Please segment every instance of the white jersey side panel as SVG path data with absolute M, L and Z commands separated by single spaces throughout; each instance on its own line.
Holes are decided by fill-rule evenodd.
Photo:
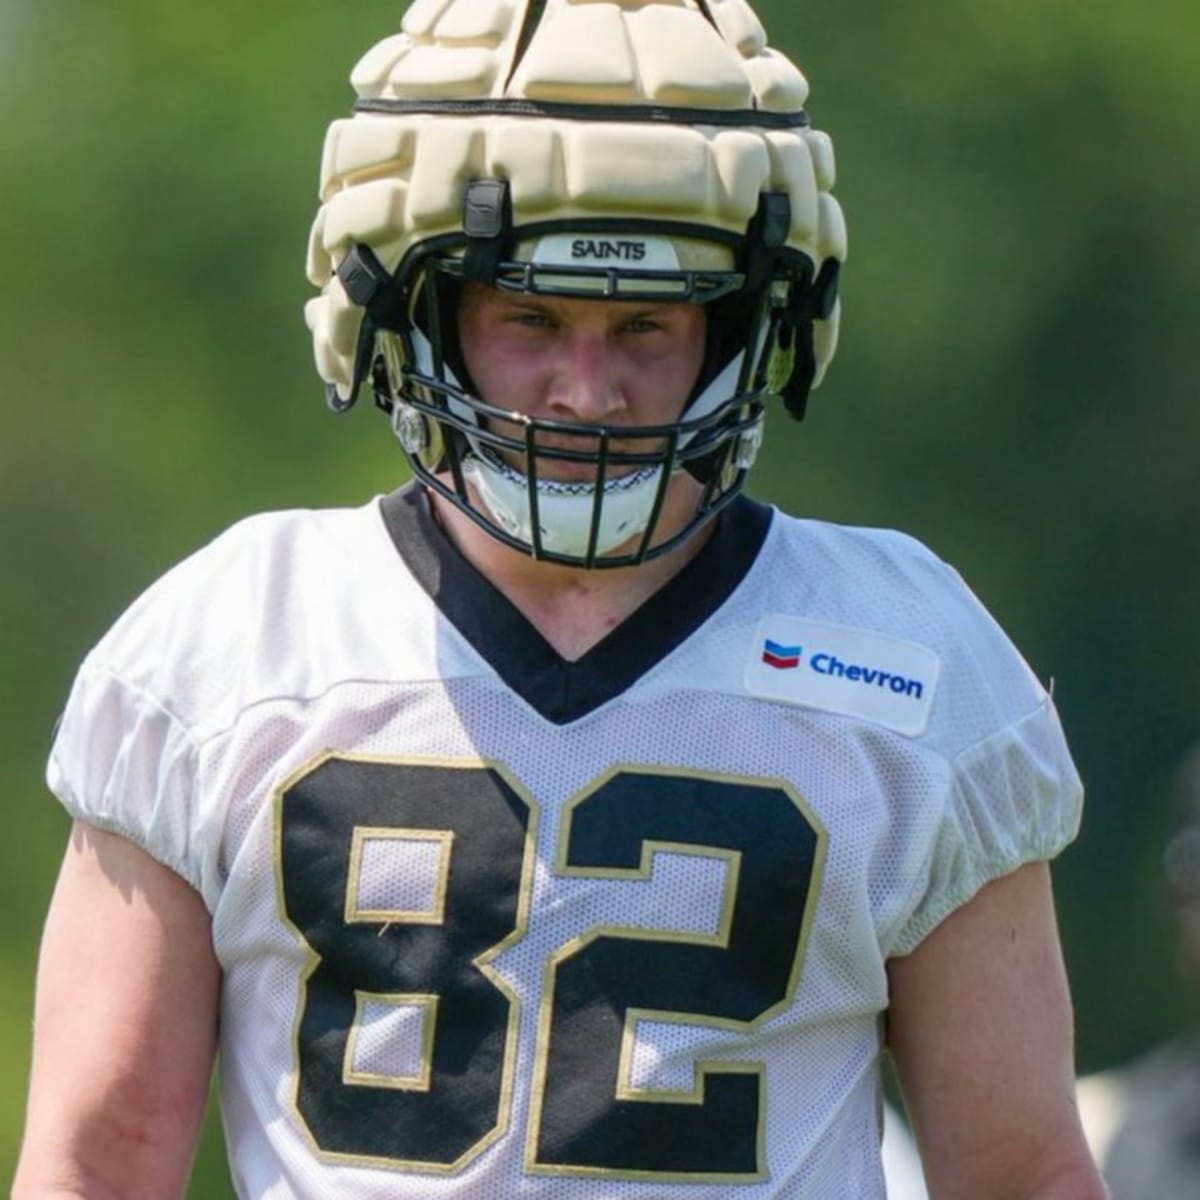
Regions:
M 336 1196 L 352 1200 L 713 1200 L 717 1197 L 881 1200 L 879 1022 L 887 1003 L 886 957 L 907 952 L 990 878 L 1058 852 L 1077 831 L 1081 793 L 1050 701 L 1010 644 L 952 571 L 909 538 L 776 517 L 758 561 L 733 594 L 693 635 L 618 697 L 565 726 L 552 724 L 514 693 L 438 611 L 399 559 L 373 503 L 357 511 L 284 513 L 247 520 L 166 576 L 128 611 L 82 666 L 50 760 L 49 781 L 72 814 L 129 836 L 198 887 L 211 911 L 224 978 L 221 1045 L 224 1123 L 239 1194 L 254 1200 Z

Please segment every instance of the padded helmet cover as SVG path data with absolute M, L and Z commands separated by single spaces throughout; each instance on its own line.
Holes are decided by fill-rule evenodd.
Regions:
M 326 137 L 320 177 L 320 204 L 309 242 L 308 277 L 322 292 L 305 307 L 319 373 L 342 402 L 351 399 L 363 370 L 359 342 L 365 310 L 351 299 L 336 272 L 354 246 L 366 246 L 389 273 L 425 241 L 462 231 L 464 191 L 472 180 L 498 178 L 509 183 L 513 226 L 551 222 L 643 219 L 707 228 L 727 241 L 743 237 L 764 193 L 786 193 L 791 213 L 786 246 L 807 256 L 815 269 L 846 256 L 846 228 L 832 192 L 835 174 L 831 139 L 804 124 L 771 121 L 771 115 L 799 114 L 809 94 L 805 77 L 785 56 L 768 46 L 762 24 L 744 0 L 417 0 L 404 15 L 400 33 L 378 43 L 359 61 L 350 78 L 359 98 L 354 117 L 334 121 Z M 836 300 L 813 322 L 814 382 L 819 382 L 835 350 L 840 309 Z

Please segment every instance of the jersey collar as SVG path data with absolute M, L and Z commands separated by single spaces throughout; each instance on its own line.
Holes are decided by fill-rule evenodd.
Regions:
M 513 692 L 553 724 L 566 724 L 583 717 L 626 690 L 701 626 L 735 590 L 753 564 L 770 527 L 772 508 L 740 495 L 719 516 L 716 530 L 695 558 L 638 609 L 575 662 L 564 660 L 515 606 L 460 553 L 433 518 L 426 489 L 414 482 L 380 499 L 384 525 L 406 566 L 440 611 Z

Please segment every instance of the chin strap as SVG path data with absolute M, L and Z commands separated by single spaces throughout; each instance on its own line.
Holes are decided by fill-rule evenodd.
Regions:
M 795 289 L 778 325 L 777 346 L 791 361 L 791 369 L 778 391 L 789 414 L 796 420 L 803 420 L 816 372 L 814 337 L 814 321 L 829 319 L 836 303 L 840 266 L 839 260 L 830 258 L 825 260 L 814 282 L 802 288 Z
M 510 187 L 506 179 L 489 178 L 470 181 L 465 190 L 463 210 L 463 228 L 466 238 L 462 267 L 464 279 L 490 284 L 495 282 L 498 267 L 512 234 L 512 209 Z
M 786 245 L 791 226 L 790 200 L 786 193 L 762 193 L 757 210 L 748 227 L 746 258 L 747 292 L 767 293 L 772 309 L 774 343 L 767 368 L 767 386 L 781 397 L 788 412 L 796 420 L 803 419 L 816 372 L 813 321 L 829 319 L 836 304 L 840 264 L 835 258 L 825 259 L 814 280 L 812 261 L 805 255 L 789 249 Z M 780 281 L 787 283 L 786 301 L 780 305 L 771 294 L 772 285 Z
M 389 327 L 389 318 L 394 306 L 391 294 L 393 278 L 368 245 L 361 243 L 352 246 L 335 270 L 347 295 L 353 303 L 365 311 L 357 342 L 354 373 L 348 397 L 341 396 L 335 384 L 326 383 L 326 397 L 330 407 L 337 413 L 348 411 L 355 404 L 361 384 L 371 370 L 374 341 L 378 329 Z

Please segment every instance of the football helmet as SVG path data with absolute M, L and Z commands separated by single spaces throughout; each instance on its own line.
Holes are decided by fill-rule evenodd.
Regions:
M 416 0 L 403 17 L 401 32 L 370 49 L 353 71 L 354 115 L 334 122 L 325 140 L 318 212 L 309 242 L 308 275 L 323 292 L 305 308 L 318 367 L 334 410 L 349 409 L 364 383 L 370 386 L 416 476 L 501 541 L 537 558 L 590 568 L 636 564 L 675 547 L 739 493 L 759 447 L 766 406 L 776 396 L 797 419 L 834 353 L 839 318 L 838 273 L 846 252 L 846 228 L 836 199 L 830 138 L 811 128 L 805 111 L 808 83 L 790 60 L 768 46 L 761 23 L 743 0 Z M 706 352 L 698 380 L 677 420 L 657 427 L 589 425 L 501 411 L 476 392 L 458 344 L 456 313 L 462 289 L 471 282 L 534 295 L 700 303 L 708 307 Z M 668 537 L 655 532 L 671 478 L 684 469 L 702 484 L 693 517 Z M 555 460 L 589 464 L 589 473 L 554 471 Z

